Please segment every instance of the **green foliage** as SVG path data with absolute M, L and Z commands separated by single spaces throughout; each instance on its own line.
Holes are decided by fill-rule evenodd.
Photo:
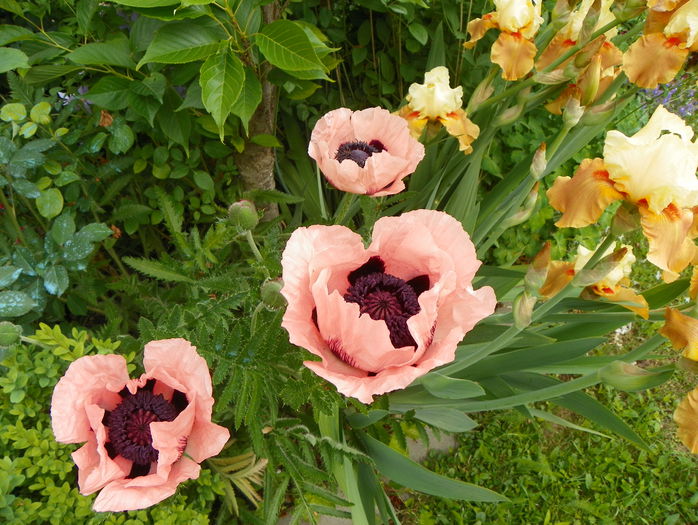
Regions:
M 162 504 L 147 510 L 115 514 L 96 514 L 91 508 L 93 497 L 85 497 L 78 493 L 71 454 L 78 446 L 57 443 L 53 436 L 49 411 L 52 389 L 70 362 L 84 355 L 99 353 L 112 353 L 121 347 L 119 341 L 103 340 L 89 337 L 86 332 L 73 330 L 71 336 L 64 335 L 59 328 L 42 325 L 41 329 L 22 343 L 11 346 L 3 356 L 0 365 L 2 371 L 0 405 L 0 461 L 2 495 L 0 502 L 0 515 L 5 524 L 38 524 L 83 523 L 88 524 L 155 523 L 208 524 L 211 504 L 216 495 L 222 493 L 221 480 L 204 468 L 198 481 L 182 485 L 177 494 Z M 121 349 L 120 353 L 127 359 L 131 373 L 135 369 L 136 351 Z

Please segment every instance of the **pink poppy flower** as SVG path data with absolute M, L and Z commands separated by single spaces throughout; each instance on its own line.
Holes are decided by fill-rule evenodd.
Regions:
M 291 342 L 320 357 L 322 361 L 305 361 L 306 366 L 335 385 L 342 394 L 370 403 L 375 395 L 406 387 L 416 378 L 454 359 L 456 346 L 474 325 L 494 311 L 496 300 L 492 287 L 473 290 L 471 282 L 480 264 L 468 235 L 457 220 L 443 212 L 428 210 L 416 210 L 397 217 L 383 217 L 375 223 L 371 245 L 365 249 L 361 236 L 344 227 L 316 225 L 297 229 L 290 237 L 282 257 L 284 287 L 281 292 L 289 303 L 281 325 L 289 332 Z
M 312 132 L 308 152 L 330 183 L 339 190 L 357 194 L 380 196 L 396 194 L 405 188 L 402 179 L 413 172 L 424 156 L 424 146 L 412 137 L 405 120 L 381 108 L 376 107 L 354 112 L 346 108 L 340 108 L 329 112 L 317 122 Z
M 200 462 L 219 453 L 229 438 L 229 430 L 211 422 L 213 401 L 211 379 L 206 362 L 185 339 L 150 341 L 145 347 L 144 358 L 145 373 L 136 379 L 129 379 L 125 359 L 118 355 L 99 355 L 82 357 L 73 362 L 54 389 L 51 408 L 52 426 L 57 441 L 64 443 L 87 443 L 72 454 L 78 469 L 78 485 L 82 494 L 87 495 L 101 490 L 94 503 L 95 511 L 120 511 L 141 509 L 153 505 L 174 494 L 179 483 L 199 476 Z

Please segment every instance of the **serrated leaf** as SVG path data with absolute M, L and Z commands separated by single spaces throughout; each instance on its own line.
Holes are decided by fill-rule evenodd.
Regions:
M 115 3 L 132 7 L 147 8 L 167 6 L 179 4 L 181 0 L 113 0 L 114 4 Z
M 152 97 L 162 103 L 163 97 L 167 84 L 167 80 L 164 75 L 156 72 L 145 78 L 143 81 L 135 82 L 131 86 L 131 90 L 135 93 L 140 95 Z
M 293 22 L 288 20 L 278 20 L 265 26 L 260 33 L 255 34 L 255 42 L 266 59 L 273 65 L 287 71 L 306 71 L 319 70 L 326 71 L 325 66 L 317 56 L 312 44 L 303 29 Z
M 65 291 L 69 284 L 69 277 L 66 268 L 60 265 L 51 266 L 43 275 L 45 289 L 50 295 L 61 296 Z
M 202 91 L 202 102 L 217 124 L 221 141 L 223 141 L 224 133 L 224 125 L 233 105 L 240 95 L 245 79 L 245 71 L 242 63 L 238 57 L 227 49 L 225 52 L 217 54 L 208 58 L 201 67 L 199 81 Z
M 59 215 L 63 208 L 64 200 L 61 191 L 55 188 L 51 188 L 41 191 L 40 195 L 36 200 L 37 209 L 42 216 L 48 219 L 51 219 Z
M 110 151 L 115 154 L 119 154 L 127 152 L 133 145 L 136 137 L 130 127 L 126 124 L 120 124 L 122 125 L 110 126 L 111 136 L 108 141 L 108 146 Z
M 35 303 L 30 296 L 23 292 L 17 291 L 4 291 L 0 293 L 0 317 L 18 317 L 34 309 Z
M 123 261 L 136 270 L 146 275 L 160 280 L 167 281 L 195 283 L 192 279 L 171 269 L 159 262 L 145 259 L 141 259 L 130 257 L 124 257 Z
M 164 26 L 157 31 L 145 54 L 138 64 L 137 70 L 143 65 L 150 62 L 177 64 L 185 63 L 203 59 L 216 52 L 221 44 L 221 35 L 211 28 L 187 22 L 175 22 Z
M 14 266 L 6 265 L 0 268 L 0 288 L 5 288 L 12 284 L 19 276 L 22 272 L 22 269 Z
M 21 16 L 23 14 L 23 10 L 19 3 L 15 0 L 0 0 L 0 9 L 8 11 Z
M 10 159 L 16 151 L 17 149 L 16 145 L 9 140 L 8 138 L 4 137 L 0 137 L 0 164 L 5 164 L 9 163 Z
M 64 243 L 62 252 L 63 258 L 67 261 L 78 261 L 86 258 L 93 252 L 93 244 L 86 238 L 77 233 L 72 236 L 73 237 Z
M 249 134 L 248 126 L 249 121 L 259 105 L 262 99 L 262 87 L 254 72 L 246 66 L 244 70 L 245 77 L 242 89 L 236 101 L 230 108 L 230 112 L 241 120 L 246 134 Z
M 32 85 L 37 84 L 45 84 L 51 80 L 65 76 L 72 72 L 83 69 L 82 67 L 76 66 L 54 65 L 40 65 L 31 68 L 24 77 L 24 81 L 28 84 Z
M 76 5 L 76 17 L 78 24 L 80 34 L 87 34 L 92 19 L 98 8 L 99 0 L 79 0 Z
M 107 42 L 89 43 L 78 48 L 65 56 L 73 63 L 84 65 L 110 65 L 133 69 L 136 65 L 130 55 L 129 41 L 124 37 L 112 40 Z
M 127 107 L 127 94 L 130 88 L 131 80 L 112 76 L 104 76 L 93 85 L 85 96 L 86 99 L 103 108 L 113 111 L 123 109 Z
M 0 73 L 4 73 L 19 68 L 29 68 L 30 66 L 27 55 L 23 52 L 17 49 L 5 47 L 0 47 Z
M 115 210 L 112 216 L 112 221 L 120 221 L 129 218 L 131 218 L 150 213 L 153 210 L 150 207 L 142 204 L 124 204 Z
M 7 44 L 33 37 L 32 31 L 20 26 L 7 24 L 7 25 L 0 26 L 0 46 L 4 46 Z

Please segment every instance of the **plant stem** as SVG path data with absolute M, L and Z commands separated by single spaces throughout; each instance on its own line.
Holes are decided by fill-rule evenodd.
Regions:
M 263 264 L 264 260 L 255 242 L 250 230 L 245 230 L 244 235 L 257 261 Z
M 17 220 L 14 206 L 10 205 L 4 192 L 5 191 L 0 191 L 0 200 L 3 206 L 7 212 L 14 227 L 16 231 L 18 237 L 22 244 L 26 246 L 27 244 L 26 240 L 22 232 L 22 230 Z

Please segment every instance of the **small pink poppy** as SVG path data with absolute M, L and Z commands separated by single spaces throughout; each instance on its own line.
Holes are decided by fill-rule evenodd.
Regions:
M 211 379 L 206 362 L 185 339 L 150 341 L 145 347 L 144 356 L 145 373 L 135 380 L 129 378 L 125 359 L 119 355 L 98 355 L 81 357 L 72 363 L 54 389 L 51 406 L 52 426 L 57 441 L 64 443 L 87 443 L 72 454 L 78 469 L 78 483 L 81 494 L 86 495 L 101 490 L 92 507 L 97 511 L 121 511 L 142 509 L 155 504 L 174 494 L 179 483 L 199 476 L 200 462 L 219 453 L 229 438 L 229 430 L 211 422 L 213 401 Z
M 346 108 L 340 108 L 329 112 L 317 122 L 312 132 L 308 152 L 330 183 L 338 189 L 346 192 L 376 196 L 393 195 L 405 189 L 402 179 L 413 172 L 424 156 L 424 146 L 412 137 L 406 121 L 384 109 L 376 107 L 354 112 Z
M 494 311 L 496 300 L 492 287 L 473 290 L 471 282 L 480 264 L 468 235 L 457 220 L 442 211 L 416 210 L 397 217 L 383 217 L 375 223 L 371 245 L 365 249 L 361 236 L 344 227 L 315 225 L 294 230 L 282 256 L 284 287 L 281 292 L 289 303 L 281 325 L 290 333 L 290 341 L 320 357 L 322 361 L 305 361 L 305 365 L 320 376 L 334 384 L 342 394 L 370 403 L 375 395 L 406 387 L 415 379 L 432 369 L 453 360 L 457 344 L 474 325 Z

